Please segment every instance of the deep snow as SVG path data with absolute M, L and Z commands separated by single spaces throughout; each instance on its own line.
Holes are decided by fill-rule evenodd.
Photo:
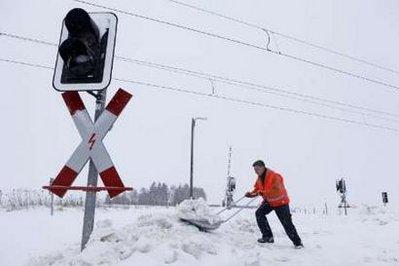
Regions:
M 163 265 L 167 264 L 176 265 L 309 265 L 399 265 L 399 220 L 397 212 L 388 208 L 363 206 L 356 209 L 350 209 L 348 216 L 333 214 L 326 216 L 319 213 L 304 214 L 294 213 L 293 220 L 304 242 L 305 248 L 301 250 L 294 249 L 273 213 L 269 215 L 269 221 L 274 232 L 276 244 L 268 245 L 257 244 L 256 240 L 259 236 L 253 209 L 244 210 L 236 217 L 213 232 L 209 233 L 200 232 L 197 228 L 190 226 L 179 221 L 177 209 L 172 207 L 97 208 L 96 227 L 85 251 L 79 253 L 79 244 L 83 214 L 81 208 L 57 210 L 52 218 L 47 209 L 42 208 L 10 212 L 0 211 L 0 225 L 3 231 L 0 241 L 0 265 Z M 210 211 L 216 212 L 217 208 Z
M 181 219 L 201 221 L 208 222 L 209 224 L 213 224 L 221 222 L 221 216 L 212 213 L 206 202 L 206 201 L 201 198 L 194 200 L 185 200 L 178 205 L 177 208 L 177 216 Z

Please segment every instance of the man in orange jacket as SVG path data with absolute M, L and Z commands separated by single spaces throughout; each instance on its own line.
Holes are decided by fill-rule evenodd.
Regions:
M 258 243 L 274 243 L 273 235 L 266 217 L 273 209 L 276 213 L 278 218 L 282 224 L 286 233 L 296 248 L 302 248 L 303 246 L 302 242 L 292 221 L 289 206 L 289 198 L 283 182 L 283 177 L 279 174 L 271 170 L 266 168 L 263 161 L 260 160 L 253 163 L 254 169 L 258 177 L 254 186 L 254 190 L 246 193 L 245 196 L 251 198 L 258 196 L 263 196 L 263 202 L 257 210 L 256 213 L 257 224 L 262 234 L 262 238 L 258 239 Z

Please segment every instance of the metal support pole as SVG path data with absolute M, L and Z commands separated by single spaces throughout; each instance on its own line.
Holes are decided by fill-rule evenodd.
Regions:
M 50 190 L 50 212 L 51 216 L 53 216 L 54 210 L 54 195 Z M 54 180 L 53 178 L 50 178 L 50 186 L 51 186 Z
M 97 192 L 93 191 L 86 192 L 85 209 L 84 214 L 83 229 L 81 245 L 81 250 L 84 249 L 88 241 L 93 230 L 94 225 L 94 221 L 96 200 L 96 193 Z M 106 94 L 106 90 L 102 90 L 97 94 L 96 101 L 96 107 L 94 121 L 95 122 L 105 109 Z M 96 187 L 98 179 L 98 172 L 92 160 L 90 160 L 88 178 L 87 186 L 92 186 Z
M 325 214 L 328 215 L 328 207 L 326 201 L 325 204 Z
M 193 169 L 194 151 L 194 134 L 195 124 L 195 120 L 196 119 L 192 118 L 191 127 L 191 150 L 190 173 L 190 199 L 193 199 Z

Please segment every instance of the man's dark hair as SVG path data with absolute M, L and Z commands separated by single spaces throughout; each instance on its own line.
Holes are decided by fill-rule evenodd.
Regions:
M 254 167 L 257 166 L 261 166 L 265 167 L 265 163 L 261 160 L 258 160 L 254 162 L 252 166 Z

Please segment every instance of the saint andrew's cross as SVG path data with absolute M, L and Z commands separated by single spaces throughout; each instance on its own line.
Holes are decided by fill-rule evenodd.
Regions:
M 131 98 L 133 96 L 120 88 L 94 124 L 78 92 L 76 91 L 69 91 L 61 94 L 68 108 L 77 129 L 82 139 L 81 142 L 60 172 L 50 186 L 44 186 L 43 188 L 47 189 L 62 198 L 68 190 L 75 190 L 94 191 L 107 190 L 111 198 L 127 190 L 132 190 L 132 188 L 125 187 L 102 141 L 116 120 Z M 94 187 L 72 186 L 71 185 L 90 158 L 92 160 L 105 186 L 103 187 Z

